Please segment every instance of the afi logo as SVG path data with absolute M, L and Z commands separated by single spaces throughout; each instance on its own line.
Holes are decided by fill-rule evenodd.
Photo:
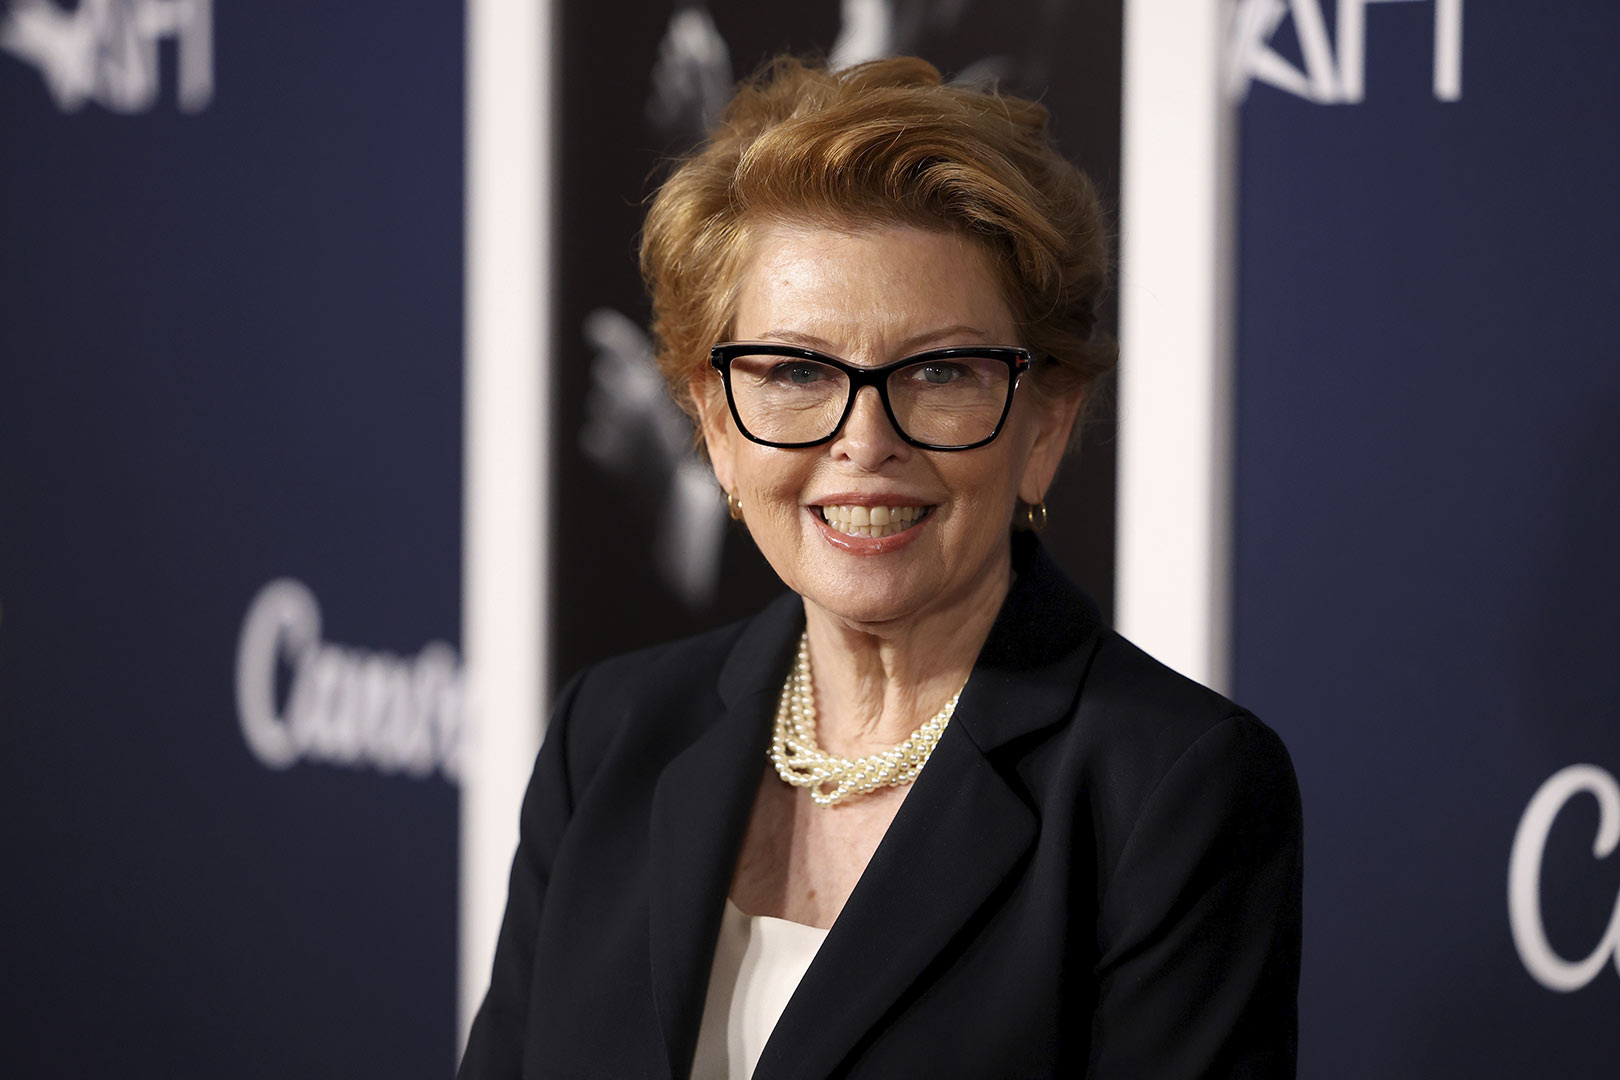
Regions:
M 1461 98 L 1461 67 L 1463 0 L 1337 0 L 1336 56 L 1319 0 L 1238 0 L 1232 16 L 1229 89 L 1235 99 L 1243 100 L 1251 83 L 1257 80 L 1318 104 L 1355 104 L 1364 100 L 1367 8 L 1375 4 L 1421 2 L 1434 4 L 1433 92 L 1437 101 L 1454 102 Z M 1271 48 L 1269 43 L 1285 18 L 1291 20 L 1305 68 L 1297 68 Z
M 1589 794 L 1597 798 L 1600 816 L 1592 853 L 1598 860 L 1609 856 L 1620 842 L 1620 785 L 1610 773 L 1594 765 L 1582 764 L 1565 767 L 1546 781 L 1532 797 L 1521 820 L 1511 849 L 1509 871 L 1509 916 L 1514 943 L 1527 971 L 1547 989 L 1565 992 L 1581 989 L 1592 981 L 1610 959 L 1620 971 L 1620 898 L 1602 937 L 1587 956 L 1577 961 L 1566 960 L 1554 951 L 1547 937 L 1541 911 L 1540 888 L 1543 855 L 1552 823 L 1564 805 L 1577 794 Z
M 177 43 L 179 109 L 195 113 L 209 105 L 213 92 L 211 0 L 82 0 L 75 11 L 63 11 L 51 0 L 14 0 L 0 22 L 0 47 L 39 69 L 59 109 L 72 113 L 91 100 L 115 112 L 136 113 L 151 109 L 159 93 L 159 41 L 172 37 Z

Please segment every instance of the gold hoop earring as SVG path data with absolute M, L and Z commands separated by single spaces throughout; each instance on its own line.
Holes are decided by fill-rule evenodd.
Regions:
M 732 520 L 739 521 L 743 521 L 743 504 L 734 491 L 727 491 L 726 498 L 729 514 Z
M 1030 532 L 1039 533 L 1046 528 L 1048 520 L 1047 510 L 1043 500 L 1033 504 L 1026 505 L 1025 514 L 1025 526 Z

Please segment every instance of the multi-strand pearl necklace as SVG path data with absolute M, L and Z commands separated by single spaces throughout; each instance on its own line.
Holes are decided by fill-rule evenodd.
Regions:
M 934 717 L 922 724 L 912 735 L 893 748 L 851 760 L 824 752 L 816 742 L 816 717 L 807 632 L 800 639 L 796 661 L 783 687 L 776 716 L 770 757 L 783 781 L 793 786 L 807 788 L 816 804 L 826 806 L 887 786 L 900 786 L 914 781 L 929 758 L 954 711 L 960 695 L 959 690 Z

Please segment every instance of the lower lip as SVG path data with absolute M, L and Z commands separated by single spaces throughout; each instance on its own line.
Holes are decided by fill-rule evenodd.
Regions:
M 909 528 L 884 537 L 864 537 L 845 534 L 832 529 L 823 516 L 819 507 L 807 507 L 807 511 L 821 531 L 821 535 L 833 546 L 848 553 L 862 555 L 878 555 L 890 553 L 910 544 L 932 519 L 933 513 L 929 513 Z

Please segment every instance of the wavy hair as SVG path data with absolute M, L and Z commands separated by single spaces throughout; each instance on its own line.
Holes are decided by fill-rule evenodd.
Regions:
M 710 392 L 705 376 L 710 346 L 728 338 L 754 230 L 774 223 L 853 229 L 907 225 L 955 232 L 979 242 L 989 254 L 1025 346 L 1044 359 L 1033 383 L 1045 394 L 1085 393 L 1116 361 L 1113 343 L 1097 331 L 1097 312 L 1108 287 L 1109 243 L 1105 217 L 1091 181 L 1053 147 L 1044 106 L 1009 94 L 944 83 L 937 69 L 917 57 L 878 60 L 835 71 L 781 56 L 742 84 L 706 141 L 680 160 L 651 200 L 641 241 L 640 264 L 651 297 L 656 359 L 677 402 L 695 416 L 695 393 Z

